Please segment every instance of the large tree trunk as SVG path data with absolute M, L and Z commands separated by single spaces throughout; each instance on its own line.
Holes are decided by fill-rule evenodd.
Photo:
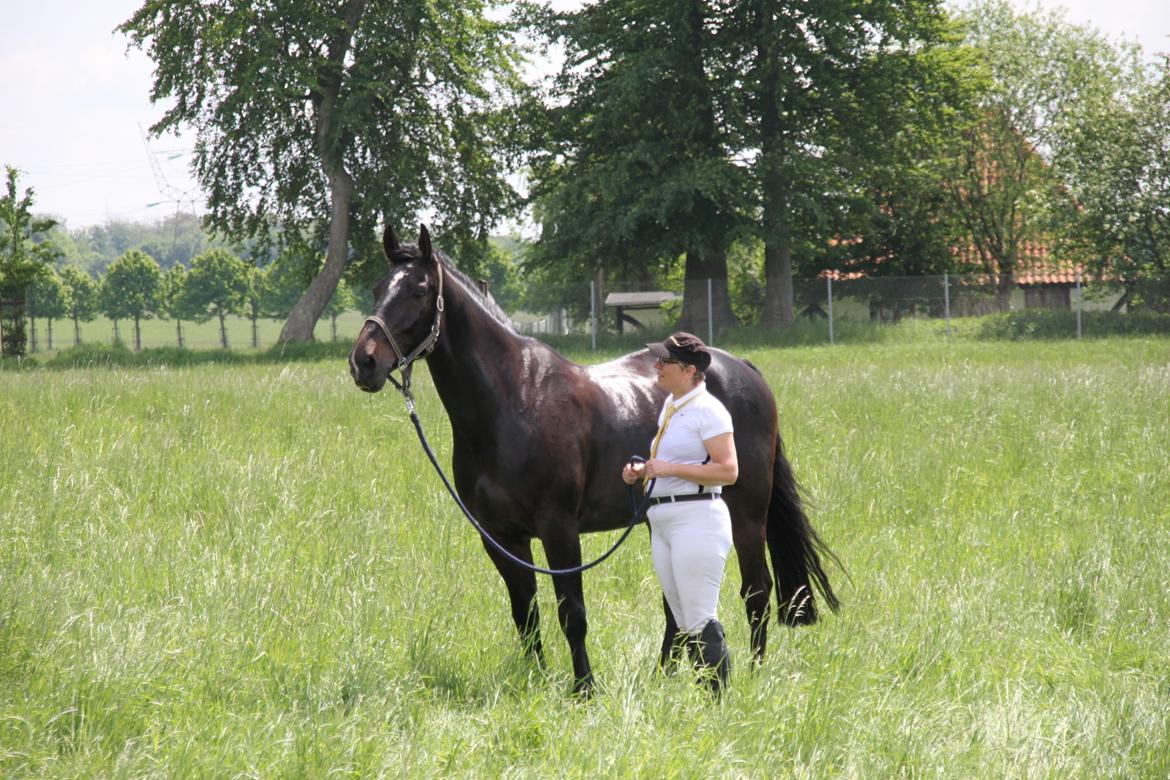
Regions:
M 999 311 L 1005 312 L 1010 310 L 1010 301 L 1011 295 L 1015 287 L 1015 277 L 1013 268 L 1009 266 L 1005 268 L 1001 267 L 998 277 L 997 288 L 997 307 Z
M 330 232 L 325 265 L 293 308 L 280 334 L 280 341 L 312 341 L 314 328 L 335 291 L 345 266 L 348 252 L 349 211 L 354 189 L 353 179 L 345 168 L 343 156 L 347 141 L 335 132 L 337 106 L 345 70 L 345 61 L 365 5 L 365 0 L 348 0 L 343 11 L 344 22 L 330 42 L 326 61 L 319 71 L 319 88 L 312 92 L 316 127 L 316 143 L 322 166 L 330 186 Z
M 794 320 L 794 288 L 792 274 L 791 249 L 787 246 L 777 247 L 765 245 L 765 297 L 761 323 L 766 327 L 774 327 L 791 324 Z
M 791 324 L 794 319 L 794 299 L 791 254 L 791 244 L 786 193 L 782 164 L 786 148 L 778 95 L 781 91 L 778 54 L 775 50 L 779 33 L 776 18 L 777 8 L 766 2 L 757 7 L 757 36 L 755 72 L 759 90 L 756 103 L 760 115 L 761 153 L 757 161 L 761 190 L 762 223 L 765 248 L 764 268 L 765 282 L 765 297 L 761 320 L 765 328 Z
M 331 197 L 332 201 L 329 241 L 325 265 L 293 308 L 280 334 L 280 341 L 313 341 L 313 329 L 333 295 L 344 271 L 348 253 L 349 208 L 354 188 L 352 178 L 340 165 L 334 174 L 330 176 Z
M 704 339 L 719 333 L 727 326 L 737 324 L 731 308 L 728 289 L 726 252 L 721 250 L 705 255 L 695 252 L 687 252 L 686 259 L 683 305 L 678 328 L 693 333 Z

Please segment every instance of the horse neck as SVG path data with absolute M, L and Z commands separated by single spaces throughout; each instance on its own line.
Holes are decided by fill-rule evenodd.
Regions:
M 455 429 L 478 425 L 490 420 L 513 401 L 519 392 L 515 366 L 522 365 L 523 339 L 489 313 L 461 280 L 449 276 L 445 295 L 445 311 L 441 334 L 427 362 L 434 384 Z

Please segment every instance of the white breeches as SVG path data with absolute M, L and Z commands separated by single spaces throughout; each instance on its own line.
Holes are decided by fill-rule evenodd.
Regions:
M 650 507 L 647 514 L 650 522 L 653 564 L 668 604 L 680 630 L 692 634 L 698 634 L 709 620 L 715 619 L 722 577 L 732 541 L 730 515 L 726 504 L 721 500 L 714 500 L 663 504 Z

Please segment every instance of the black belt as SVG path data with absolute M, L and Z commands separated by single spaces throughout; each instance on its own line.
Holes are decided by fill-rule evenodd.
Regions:
M 694 493 L 690 494 L 685 494 L 661 496 L 652 496 L 649 500 L 649 505 L 657 505 L 665 503 L 686 502 L 690 501 L 713 500 L 721 498 L 721 494 L 717 493 Z

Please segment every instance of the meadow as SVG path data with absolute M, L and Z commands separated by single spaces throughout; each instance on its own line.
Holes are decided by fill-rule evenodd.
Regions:
M 731 689 L 719 702 L 708 700 L 686 671 L 668 677 L 655 670 L 663 617 L 644 532 L 585 578 L 590 652 L 602 689 L 588 702 L 570 697 L 570 665 L 547 578 L 540 583 L 548 668 L 536 668 L 520 651 L 499 578 L 424 458 L 397 394 L 365 395 L 352 386 L 343 360 L 148 367 L 0 368 L 0 777 L 22 777 L 743 777 L 1166 778 L 1170 765 L 1170 338 L 1032 342 L 940 342 L 743 348 L 776 393 L 787 453 L 808 496 L 813 522 L 848 570 L 828 569 L 845 607 L 809 629 L 771 627 L 768 656 L 753 669 L 734 562 L 730 563 L 720 606 L 735 664 Z M 424 369 L 415 374 L 420 416 L 441 459 L 450 457 L 449 429 Z M 606 549 L 617 533 L 586 537 L 587 558 Z
M 33 357 L 43 353 L 60 351 L 75 346 L 75 339 L 78 335 L 83 345 L 111 345 L 115 343 L 115 324 L 104 316 L 87 322 L 79 322 L 76 331 L 73 321 L 68 319 L 36 319 L 36 350 L 32 349 L 32 329 L 25 335 L 29 339 L 28 350 Z M 181 321 L 184 347 L 191 350 L 208 350 L 221 348 L 221 337 L 218 319 L 213 318 L 205 322 Z M 179 344 L 176 321 L 152 318 L 140 321 L 140 331 L 143 349 L 174 348 Z M 341 341 L 352 342 L 365 315 L 350 310 L 337 318 L 335 339 L 332 319 L 327 317 L 320 320 L 313 332 L 319 342 Z M 224 320 L 229 348 L 235 350 L 253 349 L 253 331 L 251 319 L 231 314 Z M 255 336 L 258 348 L 267 348 L 277 343 L 284 320 L 262 318 L 257 320 Z M 116 324 L 121 343 L 131 350 L 134 346 L 134 320 L 122 320 Z M 50 325 L 52 333 L 51 350 L 49 337 Z

